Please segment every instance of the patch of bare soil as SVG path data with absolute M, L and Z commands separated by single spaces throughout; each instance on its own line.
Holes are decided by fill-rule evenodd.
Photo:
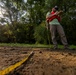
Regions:
M 0 47 L 0 71 L 5 69 L 10 66 L 15 64 L 16 63 L 20 61 L 24 58 L 27 57 L 28 53 L 29 55 L 29 50 L 30 49 L 27 49 L 23 50 L 25 49 L 20 48 L 8 47 Z M 28 50 L 27 52 L 26 50 L 27 50 Z
M 3 64 L 4 64 L 3 66 L 5 67 L 7 65 L 9 61 L 13 61 L 14 62 L 15 60 L 18 61 L 22 59 L 29 50 L 30 53 L 30 51 L 34 51 L 34 54 L 31 59 L 18 68 L 14 71 L 9 74 L 10 75 L 76 75 L 76 50 L 56 50 L 52 51 L 54 50 L 49 50 L 45 48 L 31 48 L 33 49 L 29 48 L 18 48 L 16 49 L 15 47 L 14 50 L 10 50 L 14 48 L 9 48 L 10 49 L 5 49 L 1 50 L 0 48 L 0 54 L 1 52 L 0 56 L 0 60 L 3 60 L 1 65 L 0 66 Z M 10 62 L 10 66 L 11 64 L 13 62 Z M 12 53 L 13 55 L 13 56 L 11 55 Z M 8 61 L 8 62 L 4 62 L 7 61 Z M 2 55 L 2 59 L 1 57 Z M 19 59 L 20 57 L 21 59 Z M 2 54 L 3 53 L 5 54 Z M 18 58 L 15 58 L 16 57 Z M 1 61 L 0 62 L 1 63 Z

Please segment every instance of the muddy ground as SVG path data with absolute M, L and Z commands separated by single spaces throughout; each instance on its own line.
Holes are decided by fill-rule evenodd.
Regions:
M 13 64 L 14 64 L 19 61 L 26 57 L 31 51 L 34 51 L 34 55 L 30 58 L 31 59 L 26 62 L 28 63 L 25 63 L 13 71 L 8 74 L 9 75 L 76 75 L 76 50 L 54 50 L 46 48 L 29 48 L 13 47 L 0 47 L 0 61 L 1 59 L 0 64 L 0 70 L 2 70 Z

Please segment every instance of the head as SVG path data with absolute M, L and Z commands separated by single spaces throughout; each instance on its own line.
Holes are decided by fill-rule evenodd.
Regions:
M 54 10 L 54 12 L 58 11 L 58 6 L 54 6 L 52 9 L 53 12 Z

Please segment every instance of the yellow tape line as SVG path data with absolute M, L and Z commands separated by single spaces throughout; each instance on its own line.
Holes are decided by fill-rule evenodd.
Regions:
M 16 68 L 23 64 L 24 62 L 28 60 L 28 59 L 31 55 L 33 52 L 31 52 L 30 55 L 21 61 L 17 63 L 14 65 L 10 66 L 4 70 L 0 71 L 0 75 L 5 75 L 12 71 Z

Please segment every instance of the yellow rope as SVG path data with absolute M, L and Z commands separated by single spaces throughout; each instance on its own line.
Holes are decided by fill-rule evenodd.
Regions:
M 21 61 L 13 65 L 12 65 L 5 69 L 1 71 L 0 70 L 0 75 L 5 75 L 12 71 L 16 68 L 20 66 L 26 61 L 27 61 L 29 57 L 30 57 L 33 52 L 31 52 L 29 56 L 25 58 Z

